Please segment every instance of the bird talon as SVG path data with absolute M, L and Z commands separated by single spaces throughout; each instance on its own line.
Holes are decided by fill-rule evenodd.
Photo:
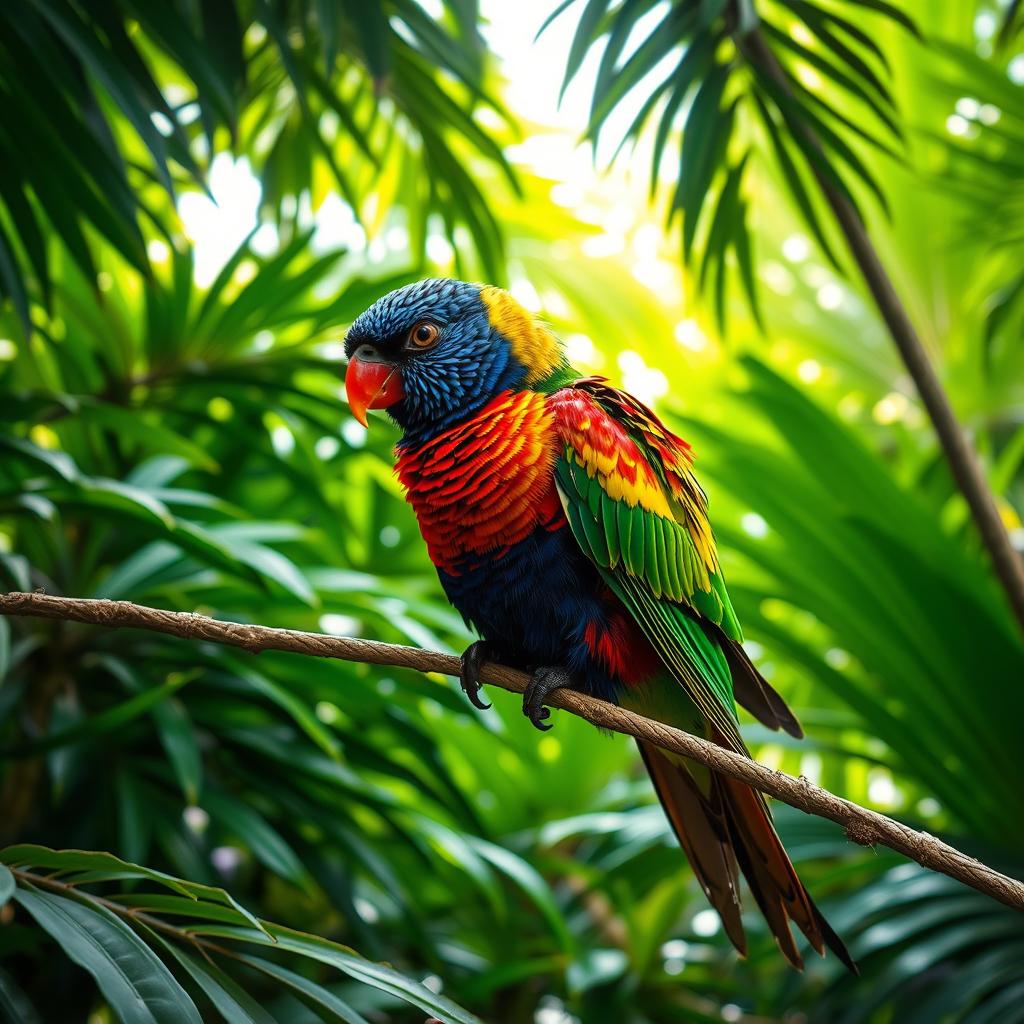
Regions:
M 573 679 L 567 670 L 557 667 L 541 667 L 534 672 L 523 696 L 523 713 L 539 731 L 549 731 L 553 726 L 544 722 L 550 717 L 550 709 L 544 706 L 544 702 L 550 693 L 556 689 L 573 686 Z
M 481 666 L 487 655 L 487 645 L 485 641 L 477 641 L 470 645 L 462 655 L 460 659 L 460 685 L 472 705 L 480 710 L 488 710 L 493 706 L 483 701 L 480 697 L 482 686 L 479 676 Z

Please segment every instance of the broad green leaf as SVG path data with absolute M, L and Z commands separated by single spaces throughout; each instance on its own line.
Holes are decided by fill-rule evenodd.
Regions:
M 264 577 L 275 582 L 299 600 L 309 605 L 316 605 L 317 601 L 316 595 L 299 569 L 287 558 L 278 552 L 268 547 L 240 539 L 225 531 L 211 532 L 237 560 L 250 567 Z
M 228 664 L 232 665 L 246 684 L 267 697 L 288 714 L 299 728 L 326 754 L 334 760 L 340 760 L 340 745 L 329 729 L 322 724 L 307 704 L 266 675 L 255 672 L 249 667 L 234 659 L 229 659 Z
M 700 86 L 689 111 L 683 133 L 679 187 L 677 193 L 678 206 L 684 211 L 683 249 L 685 258 L 689 259 L 696 233 L 701 211 L 717 166 L 715 157 L 725 150 L 725 144 L 731 132 L 733 118 L 730 110 L 724 110 L 719 106 L 729 74 L 728 67 L 716 65 Z
M 566 67 L 560 91 L 560 99 L 563 97 L 568 86 L 577 73 L 587 51 L 597 38 L 599 25 L 609 5 L 607 0 L 587 0 L 579 21 L 566 61 Z M 553 19 L 561 11 L 559 7 L 551 17 Z
M 417 824 L 419 829 L 424 832 L 443 854 L 445 860 L 457 865 L 459 869 L 472 877 L 486 897 L 495 914 L 504 915 L 507 911 L 506 902 L 486 857 L 479 853 L 470 838 L 461 833 L 446 827 L 424 816 Z
M 32 332 L 32 323 L 28 293 L 17 262 L 13 244 L 4 229 L 2 220 L 0 223 L 0 298 L 10 298 L 20 318 L 23 332 L 27 338 Z
M 201 989 L 227 1024 L 274 1024 L 274 1017 L 227 974 L 210 961 L 203 962 L 187 953 L 175 943 L 167 940 L 151 929 L 146 929 L 152 941 L 159 944 L 164 949 L 178 962 Z
M 85 903 L 39 891 L 20 889 L 14 898 L 55 941 L 67 956 L 90 973 L 122 1024 L 203 1024 L 194 1003 L 155 954 L 129 927 L 103 906 L 93 902 Z

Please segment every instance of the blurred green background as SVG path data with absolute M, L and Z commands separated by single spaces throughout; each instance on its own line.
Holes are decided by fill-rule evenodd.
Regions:
M 471 639 L 444 599 L 390 467 L 394 433 L 382 417 L 367 434 L 347 415 L 340 375 L 345 326 L 381 293 L 424 275 L 452 275 L 501 283 L 555 325 L 579 370 L 606 374 L 655 406 L 695 446 L 734 600 L 758 666 L 795 708 L 809 736 L 799 744 L 743 722 L 755 757 L 940 836 L 1016 877 L 1024 876 L 1024 648 L 915 393 L 808 172 L 823 167 L 855 201 L 979 453 L 1013 541 L 1024 547 L 1024 37 L 1018 4 L 797 0 L 580 0 L 534 37 L 555 4 L 331 0 L 34 0 L 0 9 L 0 567 L 4 588 L 122 599 L 238 620 L 459 650 Z M 887 852 L 854 847 L 833 824 L 778 808 L 779 830 L 816 898 L 861 965 L 860 980 L 815 957 L 802 976 L 788 969 L 755 913 L 750 958 L 738 961 L 673 841 L 631 744 L 563 714 L 542 738 L 500 692 L 490 713 L 474 713 L 451 680 L 270 653 L 260 657 L 151 634 L 0 617 L 0 840 L 99 852 L 91 858 L 16 845 L 1 857 L 0 954 L 0 1019 L 19 1022 L 342 1021 L 645 1022 L 1024 1021 L 1024 928 L 1019 914 Z M 761 31 L 794 82 L 794 97 L 777 96 L 744 63 L 733 36 Z M 814 125 L 826 147 L 814 158 L 793 138 L 792 117 Z

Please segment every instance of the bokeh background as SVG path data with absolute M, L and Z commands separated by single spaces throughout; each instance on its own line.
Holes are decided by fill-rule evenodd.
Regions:
M 341 381 L 345 325 L 386 290 L 431 274 L 501 283 L 555 326 L 579 370 L 605 374 L 651 404 L 694 445 L 749 654 L 800 715 L 809 738 L 798 744 L 743 721 L 757 759 L 939 835 L 1016 877 L 1024 875 L 1024 648 L 913 387 L 809 172 L 808 158 L 732 39 L 756 20 L 798 90 L 794 103 L 828 141 L 820 160 L 852 196 L 978 452 L 1013 542 L 1024 548 L 1024 43 L 1017 2 L 575 2 L 534 39 L 556 5 L 540 2 L 297 0 L 34 0 L 0 9 L 0 571 L 4 588 L 129 600 L 227 618 L 460 651 L 471 638 L 445 602 L 390 467 L 394 430 L 382 416 L 367 434 L 347 413 Z M 478 715 L 450 680 L 276 654 L 249 655 L 150 634 L 0 618 L 0 831 L 4 843 L 107 852 L 121 861 L 14 848 L 1 858 L 24 869 L 0 914 L 0 1017 L 10 1021 L 358 1021 L 629 1022 L 1024 1021 L 1024 928 L 1019 914 L 886 852 L 854 847 L 833 824 L 778 808 L 779 829 L 815 896 L 862 966 L 857 980 L 831 959 L 791 972 L 752 913 L 750 958 L 735 956 L 673 841 L 631 744 L 564 715 L 541 737 L 506 694 Z M 219 890 L 278 927 L 272 944 Z M 127 966 L 128 991 L 110 979 L 114 961 Z

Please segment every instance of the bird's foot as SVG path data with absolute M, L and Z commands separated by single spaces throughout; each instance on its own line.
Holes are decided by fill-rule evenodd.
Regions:
M 550 730 L 552 726 L 543 722 L 551 715 L 549 709 L 543 705 L 549 694 L 556 689 L 574 686 L 574 678 L 567 669 L 557 666 L 545 666 L 535 670 L 523 696 L 523 713 L 536 728 L 542 731 Z
M 492 705 L 483 701 L 480 697 L 482 686 L 479 676 L 482 663 L 487 659 L 489 649 L 486 641 L 476 641 L 469 646 L 462 655 L 460 661 L 460 684 L 472 705 L 481 710 L 489 710 Z

